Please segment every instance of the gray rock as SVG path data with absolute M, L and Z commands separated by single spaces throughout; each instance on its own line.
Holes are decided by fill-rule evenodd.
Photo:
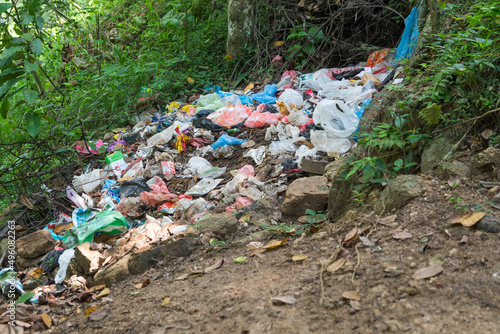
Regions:
M 28 268 L 36 266 L 40 264 L 45 255 L 43 255 L 39 257 L 34 259 L 27 259 L 20 256 L 17 256 L 16 261 L 17 265 L 22 268 Z
M 324 172 L 324 176 L 326 177 L 329 182 L 333 182 L 339 170 L 344 166 L 344 162 L 343 161 L 338 159 L 326 165 Z
M 332 177 L 333 182 L 329 190 L 328 207 L 329 217 L 334 220 L 339 218 L 344 215 L 347 211 L 351 202 L 353 185 L 359 180 L 355 174 L 347 180 L 342 180 L 342 173 L 344 172 L 348 173 L 349 167 L 344 161 L 342 166 L 336 170 L 336 172 Z
M 17 252 L 19 256 L 25 259 L 34 259 L 44 255 L 54 248 L 57 242 L 53 238 L 48 230 L 40 230 L 33 233 L 27 235 L 20 238 L 16 242 L 16 246 Z
M 224 240 L 234 234 L 237 230 L 237 219 L 232 214 L 226 213 L 219 214 L 214 214 L 208 215 L 204 218 L 198 221 L 200 225 L 197 230 L 201 233 L 211 232 L 216 235 L 219 239 Z
M 183 257 L 190 255 L 192 251 L 192 246 L 193 238 L 183 238 L 176 241 L 167 242 L 158 246 L 139 253 L 133 253 L 128 262 L 128 270 L 133 274 L 139 274 L 144 272 L 163 259 L 168 256 Z
M 499 233 L 500 231 L 500 219 L 494 216 L 490 215 L 485 215 L 478 223 L 477 225 L 477 229 L 485 232 L 494 233 Z
M 273 196 L 267 196 L 267 197 L 255 201 L 248 206 L 243 208 L 236 216 L 238 219 L 243 216 L 249 215 L 251 221 L 255 222 L 263 219 L 267 219 L 271 216 L 276 213 L 280 211 L 280 206 L 279 202 L 277 198 Z
M 464 177 L 466 177 L 469 173 L 469 167 L 464 163 L 457 161 L 453 161 L 449 162 L 443 162 L 436 170 L 436 174 L 440 179 L 445 180 L 446 180 L 453 176 Z
M 264 231 L 259 231 L 252 234 L 246 237 L 234 241 L 234 244 L 247 244 L 251 242 L 257 241 L 261 242 L 266 241 L 271 237 L 271 233 L 266 230 L 262 230 Z
M 30 277 L 24 280 L 23 283 L 23 289 L 26 291 L 32 290 L 39 286 L 47 285 L 49 280 L 48 276 L 46 275 L 42 275 L 41 277 L 37 279 L 33 277 Z
M 128 254 L 117 262 L 106 268 L 99 270 L 94 277 L 94 284 L 97 285 L 104 284 L 109 287 L 113 283 L 118 282 L 126 278 L 131 274 L 128 268 L 128 264 L 131 254 Z
M 470 166 L 470 175 L 473 177 L 477 176 L 481 174 L 492 174 L 495 172 L 497 172 L 500 167 L 500 149 L 490 147 L 476 155 L 471 161 Z M 498 175 L 489 175 L 494 176 L 498 177 Z
M 294 217 L 299 217 L 303 215 L 306 209 L 317 211 L 324 211 L 328 204 L 328 192 L 329 194 L 327 179 L 323 176 L 314 176 L 312 177 L 308 177 L 297 179 L 290 184 L 286 192 L 286 196 L 281 208 L 282 214 Z
M 424 174 L 432 173 L 436 165 L 452 150 L 454 144 L 449 138 L 444 137 L 431 141 L 429 141 L 422 151 L 421 164 L 421 172 Z
M 414 175 L 403 175 L 397 177 L 381 192 L 379 200 L 376 204 L 376 211 L 380 213 L 387 212 L 391 210 L 400 208 L 407 204 L 410 200 L 420 195 L 423 190 L 422 184 L 423 180 L 421 177 Z

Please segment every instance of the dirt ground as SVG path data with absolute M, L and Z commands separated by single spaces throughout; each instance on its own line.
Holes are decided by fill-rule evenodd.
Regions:
M 269 239 L 290 239 L 285 245 L 253 256 L 246 243 L 236 241 L 250 234 L 244 227 L 227 246 L 206 246 L 197 248 L 187 259 L 170 258 L 142 275 L 130 277 L 111 287 L 108 297 L 71 308 L 61 306 L 52 310 L 55 319 L 59 319 L 58 324 L 47 331 L 55 333 L 352 333 L 406 332 L 411 333 L 499 333 L 500 260 L 499 235 L 479 231 L 472 228 L 450 226 L 448 221 L 464 212 L 464 207 L 472 208 L 482 204 L 484 210 L 488 209 L 486 192 L 479 192 L 477 184 L 465 181 L 454 187 L 444 181 L 428 178 L 424 182 L 425 192 L 401 209 L 379 217 L 373 211 L 369 200 L 350 211 L 336 223 L 323 223 L 318 233 L 300 238 L 282 234 L 272 235 Z M 441 265 L 444 271 L 433 277 L 419 280 L 411 278 L 417 270 L 432 265 Z M 222 258 L 225 262 L 219 269 L 183 280 L 174 280 L 179 276 L 210 266 Z M 341 247 L 341 241 L 355 225 L 359 230 L 359 238 Z M 323 269 L 339 257 L 347 257 L 345 264 L 334 273 Z M 85 317 L 84 310 L 99 304 L 101 317 Z M 396 229 L 410 233 L 409 238 L 400 240 L 393 238 Z M 290 255 L 307 255 L 305 260 L 293 261 Z M 138 289 L 134 285 L 150 279 L 151 284 Z M 272 300 L 276 297 L 287 297 L 287 305 Z M 238 264 L 234 259 L 245 256 L 246 260 Z M 463 199 L 459 204 L 450 197 Z M 499 215 L 498 211 L 487 214 Z

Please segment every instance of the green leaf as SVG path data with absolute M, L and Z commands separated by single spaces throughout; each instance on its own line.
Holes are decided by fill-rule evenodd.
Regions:
M 3 13 L 12 7 L 12 4 L 10 3 L 1 3 L 0 6 L 0 14 Z
M 42 41 L 38 38 L 37 38 L 29 43 L 30 48 L 35 55 L 37 56 L 41 54 L 43 46 Z
M 24 98 L 28 104 L 31 104 L 35 102 L 38 96 L 38 93 L 35 91 L 27 89 L 26 89 L 24 90 L 23 90 L 22 94 Z
M 24 63 L 24 67 L 25 65 L 26 72 L 30 72 L 35 71 L 38 69 L 38 65 L 35 61 L 35 63 L 31 63 L 25 60 Z
M 310 209 L 306 209 L 305 212 L 306 215 L 310 215 L 314 216 L 316 213 L 316 212 Z
M 32 16 L 28 14 L 26 14 L 23 19 L 20 23 L 24 25 L 26 25 L 32 22 L 33 20 L 33 16 Z
M 433 104 L 432 104 L 420 111 L 419 116 L 420 117 L 424 119 L 429 125 L 433 125 L 438 124 L 442 114 L 442 111 L 439 105 Z
M 17 78 L 11 79 L 4 83 L 0 88 L 0 98 L 4 96 L 3 95 L 7 93 L 9 89 L 15 85 L 15 84 L 21 80 L 22 80 L 22 76 L 20 79 L 19 77 Z
M 35 18 L 35 22 L 38 29 L 41 30 L 42 30 L 44 25 L 44 21 L 42 17 L 40 16 L 36 16 Z
M 34 292 L 33 291 L 29 291 L 20 296 L 16 302 L 16 304 L 20 303 L 24 303 L 29 300 L 34 296 Z
M 14 47 L 11 47 L 4 50 L 0 56 L 1 60 L 2 59 L 5 57 L 9 57 L 15 55 L 15 53 L 19 51 L 24 49 L 24 47 L 22 46 L 18 46 Z
M 26 122 L 26 128 L 28 133 L 34 138 L 39 132 L 41 125 L 41 118 L 35 113 L 33 112 L 28 115 Z
M 4 58 L 0 58 L 0 70 L 2 70 L 10 66 L 12 62 L 13 58 L 14 60 L 15 55 L 12 55 Z
M 7 115 L 9 108 L 9 100 L 5 99 L 1 105 L 0 108 L 0 114 L 4 120 L 7 116 Z
M 34 40 L 34 38 L 32 34 L 30 33 L 25 33 L 24 35 L 23 33 L 23 37 L 26 41 L 30 42 Z

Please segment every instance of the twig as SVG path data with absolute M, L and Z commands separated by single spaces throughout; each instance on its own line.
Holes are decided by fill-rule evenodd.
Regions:
M 489 111 L 479 116 L 462 121 L 462 122 L 451 125 L 442 129 L 435 129 L 435 130 L 431 132 L 433 134 L 439 132 L 441 132 L 450 128 L 456 127 L 472 121 L 476 121 L 494 112 L 500 111 L 500 108 L 498 108 Z

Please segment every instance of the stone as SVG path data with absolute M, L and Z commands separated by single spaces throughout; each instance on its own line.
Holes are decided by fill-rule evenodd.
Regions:
M 26 259 L 34 259 L 44 255 L 53 249 L 57 243 L 51 235 L 48 230 L 40 230 L 33 233 L 27 235 L 20 238 L 16 242 L 16 247 L 18 255 L 19 256 Z
M 28 268 L 36 266 L 40 264 L 45 255 L 43 255 L 39 257 L 34 259 L 27 259 L 17 255 L 16 262 L 18 266 L 24 268 Z
M 289 186 L 286 192 L 286 196 L 281 208 L 282 214 L 294 217 L 299 217 L 303 215 L 306 209 L 309 209 L 317 212 L 325 210 L 328 204 L 328 185 L 326 177 L 322 176 L 314 176 L 310 177 L 300 178 L 292 182 Z
M 477 229 L 481 231 L 492 233 L 500 233 L 500 219 L 494 216 L 490 215 L 486 215 L 478 222 L 477 227 Z
M 214 214 L 208 215 L 204 218 L 198 221 L 200 225 L 197 230 L 201 233 L 205 233 L 210 232 L 217 236 L 218 239 L 222 240 L 226 239 L 232 235 L 237 232 L 237 220 L 234 215 L 227 213 L 222 213 L 220 214 Z
M 120 281 L 126 278 L 131 274 L 128 268 L 128 262 L 131 257 L 130 253 L 110 266 L 102 269 L 97 272 L 94 277 L 94 284 L 96 285 L 105 284 L 108 288 L 112 284 Z
M 352 175 L 349 179 L 345 180 L 342 177 L 343 172 L 349 172 L 349 167 L 347 163 L 343 162 L 341 166 L 336 170 L 336 172 L 332 178 L 333 182 L 329 190 L 328 201 L 328 209 L 329 217 L 333 220 L 337 219 L 344 215 L 348 210 L 351 202 L 353 185 L 357 183 L 358 179 L 357 175 Z
M 243 216 L 249 216 L 249 220 L 254 222 L 263 219 L 267 220 L 274 214 L 280 210 L 280 205 L 278 199 L 274 196 L 267 196 L 267 197 L 257 200 L 253 202 L 248 206 L 243 208 L 236 216 L 237 220 Z
M 3 255 L 6 250 L 8 246 L 8 243 L 9 239 L 7 238 L 3 238 L 0 242 L 0 258 Z M 4 259 L 4 264 L 7 261 L 9 253 L 8 255 L 7 253 Z M 3 267 L 3 263 L 0 263 L 0 267 Z
M 334 161 L 325 166 L 324 173 L 323 175 L 327 178 L 328 182 L 332 182 L 334 181 L 338 171 L 343 167 L 344 163 L 342 160 L 338 159 Z
M 98 251 L 90 250 L 90 242 L 86 242 L 77 246 L 75 249 L 75 260 L 83 270 L 85 274 L 92 274 L 96 272 L 99 268 L 99 258 L 102 254 Z
M 200 236 L 200 232 L 196 229 L 190 226 L 186 228 L 186 229 L 183 233 L 184 237 L 193 238 L 198 238 Z
M 39 286 L 47 285 L 49 280 L 49 279 L 47 275 L 43 275 L 39 278 L 29 277 L 22 282 L 23 285 L 23 289 L 26 291 L 32 290 Z
M 457 161 L 451 161 L 449 162 L 444 162 L 436 168 L 436 173 L 437 177 L 443 180 L 447 180 L 451 177 L 466 177 L 469 173 L 469 166 L 464 163 Z
M 72 260 L 71 258 L 67 271 L 67 275 L 71 276 L 74 275 L 79 275 L 84 273 L 84 271 L 82 267 L 80 266 L 75 258 L 73 258 Z
M 473 157 L 470 163 L 470 173 L 471 177 L 478 176 L 482 174 L 488 174 L 488 176 L 498 178 L 498 172 L 500 165 L 500 149 L 492 147 L 490 147 Z M 494 175 L 495 172 L 497 175 Z
M 448 139 L 449 138 L 443 137 L 436 140 L 430 141 L 425 145 L 422 152 L 421 165 L 421 173 L 426 174 L 433 173 L 435 167 L 452 149 L 455 144 Z
M 132 254 L 128 262 L 128 270 L 133 274 L 139 274 L 144 272 L 160 261 L 164 259 L 168 256 L 181 257 L 186 257 L 190 255 L 192 251 L 192 245 L 193 239 L 185 237 L 176 241 L 167 240 L 166 242 L 156 247 L 137 253 Z
M 262 230 L 264 231 L 260 231 L 253 233 L 246 237 L 237 240 L 232 243 L 237 244 L 241 244 L 245 245 L 251 242 L 260 242 L 267 241 L 271 238 L 271 233 L 266 230 Z
M 397 177 L 391 182 L 386 187 L 381 193 L 379 200 L 376 204 L 375 207 L 376 212 L 381 213 L 388 212 L 394 209 L 400 208 L 407 204 L 410 200 L 420 195 L 423 190 L 422 184 L 423 180 L 421 177 L 414 175 L 402 175 Z

